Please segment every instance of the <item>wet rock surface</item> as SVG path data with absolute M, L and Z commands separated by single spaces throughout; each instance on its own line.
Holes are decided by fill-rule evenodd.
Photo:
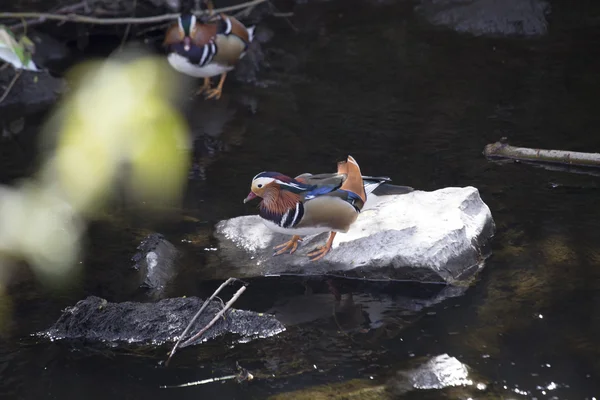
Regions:
M 547 23 L 546 16 L 550 11 L 550 5 L 545 0 L 423 0 L 415 9 L 433 25 L 445 26 L 458 32 L 470 33 L 477 36 L 483 35 L 498 36 L 537 36 L 547 34 Z
M 460 362 L 458 359 L 447 354 L 441 354 L 422 361 L 419 365 L 411 369 L 398 371 L 395 377 L 388 382 L 388 387 L 391 394 L 400 396 L 414 390 L 438 390 L 456 387 L 469 387 L 469 396 L 465 397 L 478 396 L 487 388 L 487 384 L 472 375 L 468 366 Z M 480 392 L 473 396 L 472 391 Z M 454 398 L 464 398 L 460 396 Z
M 140 272 L 143 287 L 148 288 L 151 296 L 158 297 L 162 295 L 165 289 L 175 276 L 177 272 L 177 260 L 180 256 L 179 250 L 162 235 L 155 233 L 145 238 L 137 248 L 138 252 L 131 258 L 135 263 L 133 267 Z
M 418 191 L 398 196 L 371 196 L 359 217 L 347 233 L 336 235 L 331 252 L 324 258 L 316 262 L 310 262 L 306 254 L 326 241 L 327 234 L 306 236 L 296 253 L 272 257 L 274 246 L 287 240 L 289 236 L 274 233 L 266 227 L 258 216 L 245 216 L 222 221 L 217 224 L 215 235 L 220 242 L 221 256 L 233 266 L 235 276 L 300 275 L 338 275 L 368 279 L 386 279 L 413 280 L 423 282 L 454 282 L 469 278 L 480 268 L 486 255 L 485 245 L 494 233 L 495 226 L 488 206 L 481 200 L 478 190 L 472 187 L 460 188 L 447 188 L 430 192 Z
M 17 113 L 21 115 L 34 113 L 50 106 L 56 102 L 60 94 L 66 90 L 66 83 L 62 78 L 58 78 L 51 75 L 46 71 L 35 72 L 33 71 L 23 71 L 8 93 L 6 97 L 0 104 L 0 117 L 13 116 Z M 11 68 L 7 68 L 0 72 L 0 87 L 2 91 L 6 90 L 15 76 L 16 71 Z
M 71 307 L 67 308 L 54 325 L 39 335 L 55 340 L 62 339 L 80 339 L 121 344 L 127 343 L 131 344 L 152 345 L 175 342 L 185 329 L 190 321 L 203 304 L 203 300 L 196 297 L 167 299 L 154 303 L 138 303 L 134 302 L 110 303 L 103 299 L 95 296 L 90 296 Z M 242 310 L 231 309 L 220 319 L 193 345 L 231 332 L 246 339 L 274 336 L 286 329 L 274 316 Z M 189 338 L 209 323 L 222 308 L 221 302 L 212 301 L 198 318 L 185 338 Z

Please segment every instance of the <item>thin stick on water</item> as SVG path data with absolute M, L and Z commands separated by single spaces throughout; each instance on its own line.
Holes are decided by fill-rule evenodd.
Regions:
M 279 11 L 275 6 L 272 0 L 268 0 L 271 7 L 276 12 L 272 14 L 272 15 L 283 18 L 292 30 L 297 33 L 299 32 L 299 29 L 293 24 L 289 18 L 290 17 L 294 15 L 293 13 L 287 13 L 289 14 L 279 12 Z
M 0 12 L 0 19 L 35 18 L 44 21 L 49 20 L 53 20 L 65 22 L 71 22 L 103 25 L 122 24 L 131 24 L 158 23 L 176 19 L 181 15 L 178 13 L 166 14 L 148 17 L 132 17 L 110 18 L 101 18 L 75 14 L 61 14 L 30 12 Z M 239 4 L 213 10 L 215 14 L 229 12 L 254 6 L 269 0 L 254 0 Z M 198 16 L 208 13 L 205 11 L 198 11 L 193 14 Z
M 218 294 L 222 289 L 231 283 L 237 280 L 236 278 L 228 278 L 225 282 L 221 284 L 217 290 L 207 299 L 205 301 L 202 306 L 199 310 L 194 316 L 191 320 L 188 325 L 175 344 L 173 348 L 169 354 L 169 356 L 165 363 L 167 367 L 171 359 L 175 353 L 180 343 L 191 328 L 196 320 L 208 305 Z
M 170 386 L 166 385 L 162 386 L 159 386 L 159 388 L 176 388 L 193 386 L 197 385 L 201 385 L 214 382 L 234 379 L 238 377 L 238 375 L 230 375 L 226 376 L 206 379 L 198 381 L 193 382 L 189 382 L 184 384 Z
M 222 317 L 242 294 L 246 290 L 247 286 L 242 286 L 229 301 L 221 311 L 215 315 L 215 317 L 202 329 L 194 336 L 183 343 L 183 346 L 187 346 L 199 338 L 210 328 L 215 324 L 218 319 Z

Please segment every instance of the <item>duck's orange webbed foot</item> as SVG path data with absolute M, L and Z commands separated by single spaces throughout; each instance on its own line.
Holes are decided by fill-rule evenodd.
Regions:
M 208 77 L 204 78 L 204 82 L 202 86 L 201 85 L 197 91 L 196 90 L 196 95 L 199 95 L 210 90 L 211 85 L 210 78 L 206 78 Z
M 331 232 L 329 237 L 325 245 L 318 248 L 314 251 L 307 254 L 310 259 L 310 261 L 316 261 L 324 257 L 331 249 L 334 238 L 336 234 L 336 232 Z
M 298 245 L 299 244 L 297 243 L 302 241 L 301 237 L 297 235 L 294 235 L 290 240 L 282 244 L 278 245 L 274 247 L 274 250 L 280 249 L 280 250 L 274 253 L 273 256 L 277 256 L 283 254 L 289 250 L 289 254 L 293 254 L 297 249 Z
M 207 94 L 206 99 L 210 99 L 213 98 L 217 100 L 221 97 L 223 85 L 226 77 L 227 73 L 223 73 L 225 74 L 222 74 L 219 83 L 216 88 L 207 90 L 206 92 Z

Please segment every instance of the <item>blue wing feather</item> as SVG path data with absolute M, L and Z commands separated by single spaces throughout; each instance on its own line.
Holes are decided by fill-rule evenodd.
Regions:
M 309 191 L 305 193 L 305 198 L 308 199 L 316 197 L 330 193 L 335 190 L 336 190 L 336 186 L 321 186 Z

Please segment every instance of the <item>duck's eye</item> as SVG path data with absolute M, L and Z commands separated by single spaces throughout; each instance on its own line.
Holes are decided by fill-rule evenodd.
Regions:
M 262 188 L 263 185 L 262 184 L 258 184 L 257 186 L 258 188 Z

